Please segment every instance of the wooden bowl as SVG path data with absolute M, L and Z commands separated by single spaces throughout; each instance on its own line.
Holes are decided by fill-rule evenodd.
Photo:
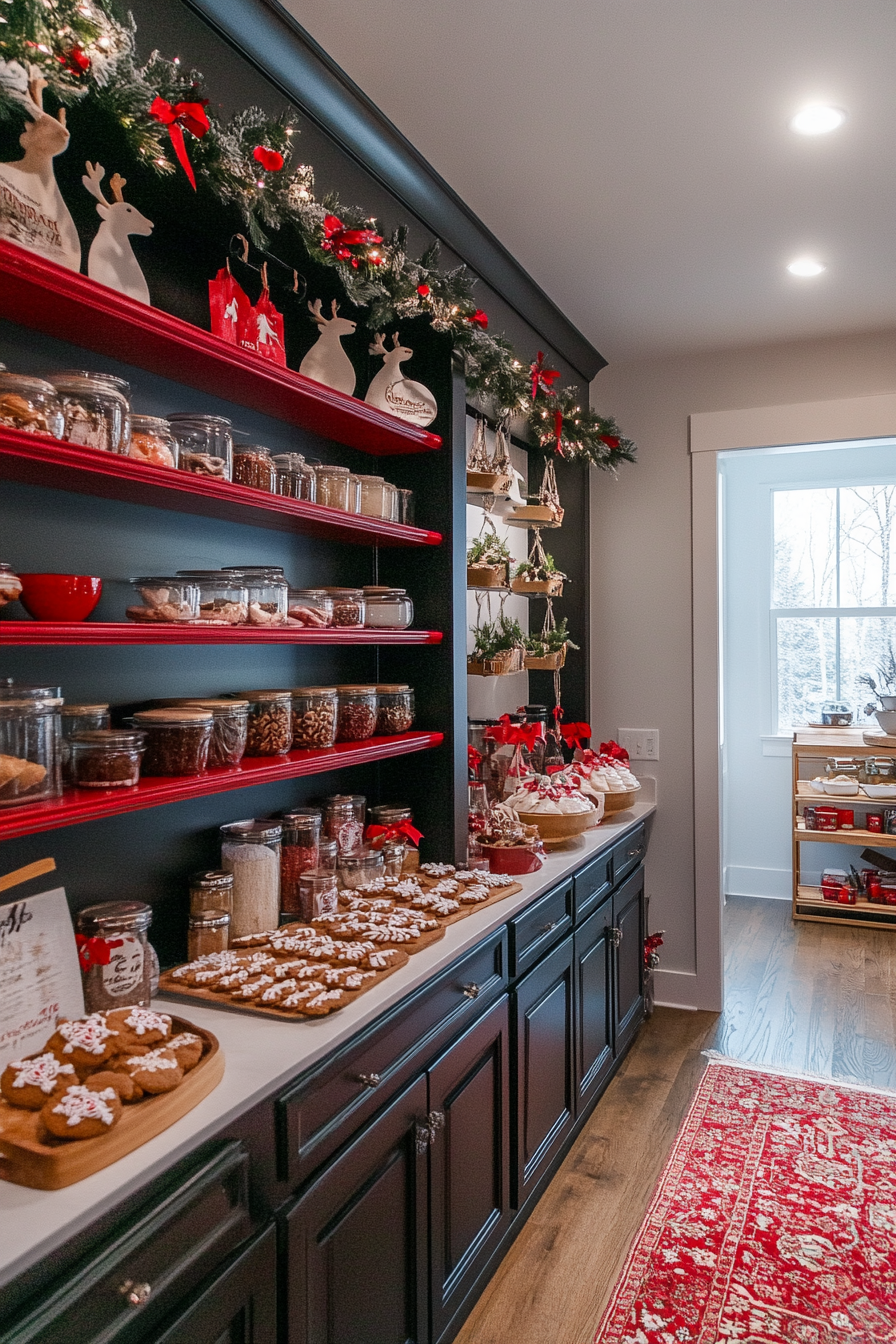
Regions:
M 619 792 L 608 792 L 604 794 L 605 802 L 605 814 L 626 810 L 634 805 L 641 790 L 641 785 L 635 789 Z
M 536 826 L 543 840 L 548 841 L 568 839 L 581 834 L 598 821 L 598 808 L 592 808 L 587 812 L 567 814 L 557 813 L 517 813 L 522 824 Z

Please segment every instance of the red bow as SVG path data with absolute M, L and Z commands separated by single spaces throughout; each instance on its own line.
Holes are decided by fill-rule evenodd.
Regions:
M 196 190 L 195 176 L 187 154 L 183 133 L 184 128 L 197 138 L 201 139 L 209 129 L 209 122 L 202 102 L 180 102 L 173 105 L 157 95 L 149 109 L 150 116 L 168 127 L 171 140 L 177 158 L 194 190 Z
M 111 961 L 111 950 L 123 946 L 123 939 L 106 939 L 98 936 L 88 937 L 76 933 L 75 939 L 82 971 L 86 974 L 93 965 L 109 965 Z
M 479 769 L 482 762 L 482 756 L 474 746 L 468 745 L 468 767 L 473 778 L 477 778 Z
M 424 834 L 418 830 L 407 820 L 385 826 L 372 824 L 367 827 L 364 837 L 369 840 L 372 848 L 381 849 L 386 841 L 398 839 L 403 836 L 408 838 L 416 847 Z
M 91 62 L 80 46 L 75 45 L 66 52 L 58 56 L 59 62 L 73 74 L 84 74 L 90 68 Z
M 253 159 L 260 164 L 265 171 L 280 172 L 284 166 L 285 160 L 283 155 L 277 151 L 259 145 L 253 149 Z
M 582 740 L 591 738 L 591 728 L 589 724 L 583 722 L 560 725 L 560 732 L 567 746 L 573 748 L 582 746 Z
M 471 315 L 467 316 L 468 323 L 479 326 L 483 330 L 487 329 L 488 325 L 488 318 L 486 313 L 482 309 L 478 309 Z
M 540 740 L 543 735 L 542 725 L 537 722 L 516 725 L 511 723 L 508 714 L 503 714 L 499 721 L 500 726 L 489 727 L 485 731 L 485 735 L 488 739 L 503 744 L 518 746 L 525 746 L 527 750 L 532 751 L 536 742 Z
M 351 260 L 357 266 L 357 260 L 349 249 L 354 246 L 378 244 L 383 241 L 383 237 L 370 230 L 345 228 L 341 220 L 333 214 L 327 214 L 323 222 L 324 240 L 321 244 L 321 249 L 332 252 L 338 260 Z
M 540 386 L 549 397 L 554 395 L 552 384 L 560 376 L 559 371 L 544 367 L 545 352 L 539 351 L 536 359 L 530 366 L 530 371 L 532 378 L 532 400 L 535 401 Z
M 619 437 L 606 435 L 600 435 L 597 437 L 611 449 L 609 450 L 615 450 L 620 447 L 621 441 Z
M 612 740 L 605 743 L 601 743 L 599 749 L 600 755 L 609 757 L 613 760 L 619 760 L 628 763 L 630 758 L 628 751 Z

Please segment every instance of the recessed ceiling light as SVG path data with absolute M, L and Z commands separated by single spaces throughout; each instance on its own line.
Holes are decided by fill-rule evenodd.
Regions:
M 840 108 L 820 103 L 810 103 L 803 107 L 791 120 L 789 124 L 793 131 L 802 135 L 811 136 L 826 134 L 840 127 L 846 119 L 846 112 Z
M 791 262 L 787 267 L 788 272 L 796 276 L 803 277 L 814 277 L 824 272 L 827 268 L 822 264 L 811 257 L 800 257 Z

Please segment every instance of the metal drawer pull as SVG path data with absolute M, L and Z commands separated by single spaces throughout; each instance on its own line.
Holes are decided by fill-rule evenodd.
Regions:
M 623 940 L 623 930 L 618 927 L 613 927 L 609 929 L 610 938 L 614 947 L 618 948 Z
M 153 1290 L 149 1283 L 136 1283 L 129 1278 L 121 1284 L 118 1290 L 121 1295 L 125 1297 L 129 1305 L 135 1308 L 142 1307 L 149 1299 Z
M 462 986 L 462 991 L 465 996 L 474 1001 L 480 995 L 480 986 L 475 983 L 470 983 Z
M 437 1132 L 444 1127 L 445 1121 L 444 1113 L 440 1111 L 430 1111 L 424 1122 L 417 1122 L 415 1129 L 415 1144 L 416 1152 L 422 1155 L 435 1141 Z
M 638 847 L 629 850 L 626 857 L 630 859 L 640 856 L 642 852 L 642 847 L 638 846 Z
M 367 1074 L 362 1073 L 358 1075 L 358 1081 L 365 1087 L 372 1090 L 378 1087 L 382 1081 L 381 1076 L 377 1073 L 374 1072 Z
M 540 932 L 547 933 L 553 930 L 557 925 L 560 921 L 554 920 L 542 926 Z

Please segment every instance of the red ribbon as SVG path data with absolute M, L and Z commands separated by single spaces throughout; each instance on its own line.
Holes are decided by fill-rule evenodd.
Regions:
M 88 937 L 76 933 L 75 939 L 82 971 L 86 974 L 93 965 L 108 965 L 111 961 L 111 950 L 123 946 L 123 939 L 106 939 L 98 936 Z
M 581 722 L 560 725 L 560 732 L 567 746 L 573 748 L 582 746 L 582 740 L 591 738 L 591 728 L 588 723 Z
M 532 751 L 536 742 L 543 738 L 543 729 L 541 724 L 537 722 L 527 723 L 517 725 L 511 723 L 508 714 L 503 714 L 499 721 L 499 726 L 493 726 L 485 729 L 485 737 L 504 745 L 525 746 L 527 750 Z
M 482 756 L 474 746 L 468 745 L 468 767 L 470 772 L 475 779 L 478 775 L 478 771 L 483 759 Z
M 563 412 L 559 409 L 555 411 L 554 421 L 556 444 L 556 448 L 559 455 L 565 456 L 562 446 L 562 438 L 563 416 Z
M 323 222 L 324 240 L 321 244 L 322 250 L 331 251 L 338 260 L 356 260 L 349 248 L 354 246 L 379 244 L 384 239 L 373 230 L 353 229 L 345 228 L 341 220 L 333 214 L 327 214 Z
M 283 155 L 277 151 L 259 145 L 253 149 L 253 159 L 260 164 L 265 171 L 280 172 L 284 166 L 285 160 Z
M 149 111 L 150 116 L 168 127 L 170 137 L 177 158 L 194 190 L 196 190 L 196 180 L 186 149 L 183 133 L 184 128 L 200 140 L 209 130 L 209 122 L 202 102 L 180 102 L 173 105 L 158 95 L 151 105 Z
M 611 741 L 600 744 L 599 752 L 601 756 L 605 756 L 615 760 L 629 762 L 629 753 L 616 742 L 612 740 Z
M 544 363 L 545 356 L 543 351 L 538 351 L 536 360 L 530 366 L 530 371 L 532 378 L 532 400 L 535 401 L 540 386 L 549 397 L 555 395 L 552 385 L 560 375 L 559 371 L 545 368 Z
M 409 839 L 417 847 L 424 834 L 418 830 L 407 820 L 385 826 L 372 824 L 367 827 L 364 837 L 370 841 L 372 848 L 379 849 L 384 845 L 386 841 L 397 839 L 403 836 Z
M 606 435 L 600 435 L 597 437 L 611 449 L 609 450 L 616 450 L 621 446 L 621 441 L 619 437 Z
M 472 325 L 476 325 L 485 330 L 488 326 L 488 318 L 486 313 L 482 309 L 478 309 L 471 315 L 467 316 L 467 322 Z

